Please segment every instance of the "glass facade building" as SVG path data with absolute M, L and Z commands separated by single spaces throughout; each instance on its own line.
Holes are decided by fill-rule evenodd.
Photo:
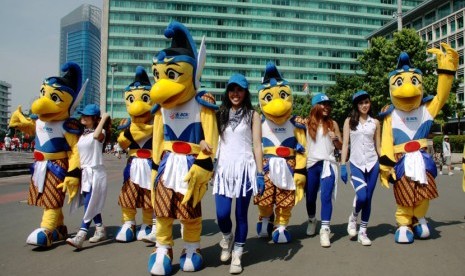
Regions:
M 60 28 L 60 51 L 59 66 L 69 61 L 73 61 L 81 66 L 83 83 L 87 79 L 89 79 L 84 96 L 80 103 L 79 110 L 87 104 L 93 103 L 100 104 L 100 81 L 101 31 L 101 23 L 102 13 L 100 8 L 91 5 L 85 4 L 79 7 L 61 19 Z
M 102 66 L 101 91 L 106 93 L 103 104 L 108 111 L 112 105 L 114 109 L 114 117 L 127 117 L 123 96 L 123 89 L 132 82 L 136 66 L 143 65 L 149 73 L 153 56 L 160 50 L 169 46 L 171 42 L 162 35 L 170 21 L 177 20 L 187 26 L 199 47 L 202 36 L 206 36 L 207 56 L 205 68 L 202 75 L 202 87 L 213 94 L 219 102 L 230 74 L 237 72 L 244 74 L 250 82 L 251 92 L 256 95 L 256 88 L 260 83 L 267 61 L 273 61 L 296 94 L 324 92 L 326 88 L 334 84 L 336 74 L 354 74 L 358 71 L 357 55 L 367 48 L 366 36 L 392 19 L 392 14 L 397 10 L 397 2 L 393 0 L 344 1 L 340 0 L 323 1 L 307 0 L 224 0 L 220 1 L 156 0 L 105 0 L 103 7 L 102 46 Z M 403 1 L 405 12 L 423 1 Z M 253 95 L 253 101 L 257 103 L 257 98 Z M 110 67 L 113 63 L 115 70 Z
M 8 129 L 8 124 L 10 115 L 9 112 L 10 105 L 9 103 L 11 99 L 11 92 L 8 90 L 12 87 L 9 83 L 0 80 L 0 130 L 6 132 Z

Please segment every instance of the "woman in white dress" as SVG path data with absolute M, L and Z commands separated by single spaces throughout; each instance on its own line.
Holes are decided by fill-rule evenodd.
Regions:
M 222 249 L 221 256 L 221 261 L 226 262 L 232 257 L 230 273 L 235 274 L 242 272 L 241 258 L 248 231 L 247 215 L 251 195 L 263 192 L 264 188 L 264 182 L 262 161 L 261 132 L 260 116 L 252 107 L 247 79 L 242 74 L 234 74 L 229 79 L 217 117 L 220 138 L 216 171 L 215 173 L 213 193 L 215 197 L 216 209 L 218 224 L 223 235 L 220 245 Z M 236 201 L 236 227 L 234 235 L 232 231 L 231 208 L 234 197 Z
M 347 183 L 348 178 L 346 161 L 349 150 L 349 141 L 350 143 L 350 157 L 349 161 L 351 177 L 350 181 L 355 191 L 354 208 L 349 217 L 347 229 L 349 236 L 353 237 L 357 236 L 357 222 L 358 214 L 361 213 L 361 222 L 357 240 L 366 247 L 372 244 L 366 233 L 367 227 L 371 212 L 371 204 L 379 173 L 380 139 L 380 125 L 379 121 L 371 117 L 371 102 L 369 94 L 366 91 L 360 90 L 353 95 L 353 107 L 350 116 L 345 121 L 343 129 L 343 143 L 341 161 L 341 178 L 344 183 Z
M 104 127 L 107 116 L 100 118 L 100 108 L 94 104 L 88 104 L 83 110 L 78 112 L 81 115 L 80 122 L 84 127 L 84 131 L 80 137 L 77 145 L 79 151 L 82 174 L 81 179 L 81 193 L 84 203 L 84 216 L 80 228 L 75 237 L 65 240 L 68 244 L 77 248 L 82 248 L 83 243 L 86 238 L 92 219 L 96 227 L 94 235 L 88 240 L 92 243 L 98 242 L 106 239 L 106 232 L 103 225 L 101 213 L 104 207 L 107 191 L 107 174 L 103 162 L 103 148 L 106 136 Z M 109 128 L 109 119 L 106 125 L 107 131 Z

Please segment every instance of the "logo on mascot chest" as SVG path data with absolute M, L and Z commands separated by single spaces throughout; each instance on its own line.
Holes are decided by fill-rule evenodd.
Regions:
M 52 133 L 53 132 L 53 128 L 45 126 L 41 129 L 42 131 L 43 132 L 48 133 Z
M 172 120 L 182 120 L 189 119 L 189 112 L 174 112 L 170 114 L 169 117 Z
M 286 132 L 286 128 L 284 127 L 275 127 L 277 128 L 272 128 L 272 132 L 275 133 L 284 133 Z
M 405 123 L 413 123 L 418 121 L 418 117 L 416 116 L 407 116 L 403 118 L 402 117 L 402 121 Z

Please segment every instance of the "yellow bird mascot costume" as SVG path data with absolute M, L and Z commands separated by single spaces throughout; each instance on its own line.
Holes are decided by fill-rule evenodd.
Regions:
M 124 172 L 124 183 L 121 189 L 118 202 L 122 210 L 122 218 L 123 224 L 116 235 L 116 241 L 121 242 L 130 242 L 136 240 L 150 240 L 150 234 L 156 230 L 153 227 L 155 224 L 151 199 L 152 144 L 153 126 L 153 116 L 151 111 L 153 104 L 150 95 L 151 84 L 148 75 L 142 66 L 137 66 L 134 81 L 125 88 L 124 96 L 127 110 L 131 120 L 123 121 L 119 129 L 124 129 L 120 134 L 117 141 L 123 149 L 129 149 L 129 156 Z M 136 231 L 136 208 L 142 208 L 142 223 L 137 233 Z
M 380 177 L 383 185 L 389 188 L 389 182 L 393 184 L 394 195 L 397 203 L 396 218 L 398 228 L 395 234 L 396 243 L 408 244 L 413 242 L 415 238 L 424 239 L 429 237 L 430 231 L 425 216 L 429 206 L 429 201 L 438 196 L 435 180 L 437 169 L 433 159 L 426 151 L 427 145 L 427 137 L 434 119 L 448 99 L 455 73 L 458 67 L 458 54 L 449 45 L 442 43 L 445 53 L 438 49 L 429 49 L 429 53 L 436 54 L 438 65 L 438 83 L 436 96 L 431 96 L 423 98 L 422 73 L 419 69 L 413 68 L 408 55 L 404 51 L 399 57 L 397 68 L 389 74 L 390 93 L 392 104 L 379 115 L 384 116 L 382 135 L 380 165 L 381 172 Z
M 259 220 L 257 224 L 257 232 L 259 237 L 269 237 L 270 232 L 274 243 L 289 243 L 292 237 L 286 228 L 291 216 L 291 211 L 295 204 L 303 198 L 306 176 L 306 157 L 304 145 L 306 145 L 305 123 L 301 117 L 291 115 L 292 109 L 292 91 L 287 81 L 282 78 L 275 65 L 270 62 L 266 66 L 265 73 L 262 84 L 259 88 L 259 102 L 263 114 L 262 121 L 262 144 L 263 148 L 265 181 L 265 190 L 263 194 L 254 197 L 254 204 L 258 205 L 259 211 Z M 273 212 L 276 216 L 273 222 Z
M 155 83 L 151 90 L 152 100 L 161 107 L 156 111 L 154 119 L 153 144 L 153 166 L 154 190 L 154 209 L 157 219 L 156 248 L 149 258 L 148 267 L 150 273 L 154 275 L 166 275 L 171 273 L 173 237 L 172 233 L 174 220 L 179 218 L 183 230 L 182 237 L 185 243 L 180 259 L 180 268 L 184 271 L 199 271 L 203 266 L 203 260 L 200 251 L 200 237 L 202 225 L 201 199 L 206 191 L 208 182 L 212 176 L 213 166 L 212 158 L 215 153 L 218 142 L 218 133 L 215 112 L 217 108 L 213 96 L 202 91 L 197 93 L 200 83 L 200 77 L 205 58 L 203 42 L 198 55 L 194 40 L 185 26 L 177 22 L 171 22 L 165 31 L 165 36 L 172 39 L 170 48 L 162 50 L 154 58 L 152 67 Z M 200 144 L 202 140 L 213 146 L 214 151 L 210 156 L 200 151 Z
M 85 85 L 81 90 L 81 69 L 76 63 L 68 62 L 62 66 L 62 71 L 67 73 L 62 77 L 50 77 L 44 80 L 40 90 L 40 97 L 32 103 L 31 111 L 39 117 L 36 121 L 25 117 L 21 111 L 21 106 L 12 114 L 9 125 L 31 135 L 35 134 L 35 149 L 33 155 L 35 160 L 29 189 L 28 204 L 41 207 L 44 209 L 40 227 L 32 232 L 28 237 L 26 242 L 31 245 L 42 247 L 50 247 L 54 241 L 67 239 L 67 228 L 64 224 L 64 219 L 62 211 L 66 190 L 69 195 L 69 203 L 75 197 L 79 189 L 80 179 L 79 158 L 77 144 L 81 130 L 79 122 L 75 119 L 71 119 L 70 115 L 74 112 L 85 89 Z

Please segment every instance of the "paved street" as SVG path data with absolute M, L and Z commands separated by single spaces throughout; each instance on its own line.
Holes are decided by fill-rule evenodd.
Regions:
M 250 205 L 249 234 L 243 258 L 244 271 L 241 275 L 262 275 L 267 272 L 276 275 L 459 275 L 464 275 L 465 267 L 464 251 L 465 247 L 465 193 L 462 192 L 461 183 L 463 172 L 457 170 L 453 176 L 438 175 L 439 198 L 431 202 L 428 217 L 432 230 L 432 234 L 430 240 L 416 240 L 412 245 L 399 245 L 394 243 L 395 221 L 394 217 L 395 205 L 392 190 L 378 186 L 373 200 L 373 208 L 368 233 L 373 242 L 372 247 L 364 247 L 355 241 L 348 238 L 346 231 L 348 216 L 351 210 L 354 192 L 352 188 L 341 183 L 338 187 L 338 196 L 334 206 L 331 229 L 334 234 L 331 239 L 332 247 L 325 249 L 319 245 L 319 236 L 305 237 L 306 221 L 305 203 L 301 202 L 294 209 L 289 228 L 294 239 L 290 244 L 276 245 L 269 241 L 256 238 L 255 229 L 257 210 L 253 204 Z M 141 242 L 123 244 L 115 242 L 111 239 L 97 244 L 90 244 L 87 240 L 82 250 L 78 251 L 63 242 L 57 243 L 49 250 L 41 250 L 25 244 L 26 238 L 30 232 L 39 226 L 42 212 L 40 208 L 27 206 L 26 201 L 29 176 L 0 178 L 0 207 L 1 227 L 0 275 L 147 275 L 147 259 L 153 247 Z M 205 196 L 202 204 L 204 216 L 203 232 L 201 244 L 206 267 L 194 275 L 228 275 L 229 265 L 223 265 L 219 259 L 220 250 L 218 243 L 221 237 L 215 219 L 215 209 L 210 189 Z M 113 238 L 120 224 L 120 209 L 117 203 L 117 198 L 122 182 L 122 174 L 125 161 L 106 154 L 105 158 L 108 175 L 109 189 L 103 219 L 109 233 Z M 175 224 L 174 275 L 188 275 L 179 270 L 179 259 L 182 243 L 179 224 Z M 65 221 L 70 233 L 76 233 L 82 217 L 82 210 L 75 214 L 69 216 L 67 205 Z M 139 224 L 141 217 L 139 213 L 137 217 Z

